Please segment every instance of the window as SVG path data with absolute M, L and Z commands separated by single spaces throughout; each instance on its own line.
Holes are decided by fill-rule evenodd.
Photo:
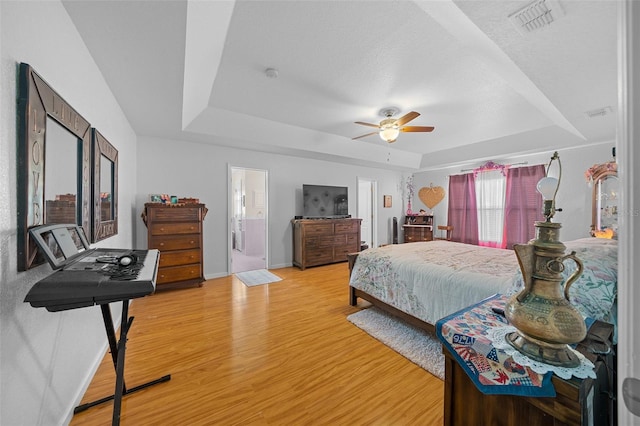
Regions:
M 505 248 L 503 236 L 504 234 L 504 222 L 505 200 L 506 178 L 501 170 L 489 170 L 479 172 L 475 180 L 477 212 L 479 245 L 484 246 Z
M 523 244 L 533 238 L 535 233 L 532 224 L 541 219 L 542 200 L 536 189 L 536 184 L 545 174 L 544 165 L 514 168 L 490 162 L 468 174 L 450 176 L 449 189 L 448 223 L 453 226 L 452 240 L 469 244 L 512 249 L 514 244 Z

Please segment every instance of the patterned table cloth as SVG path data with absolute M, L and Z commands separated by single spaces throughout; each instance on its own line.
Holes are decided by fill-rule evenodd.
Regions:
M 504 350 L 495 348 L 487 336 L 487 331 L 491 328 L 506 326 L 508 321 L 502 316 L 494 312 L 491 308 L 504 309 L 508 297 L 504 295 L 495 295 L 487 299 L 439 320 L 436 324 L 437 336 L 472 380 L 479 390 L 486 394 L 516 395 L 542 397 L 554 397 L 556 393 L 551 381 L 552 373 L 538 374 L 528 367 L 524 367 L 517 363 Z

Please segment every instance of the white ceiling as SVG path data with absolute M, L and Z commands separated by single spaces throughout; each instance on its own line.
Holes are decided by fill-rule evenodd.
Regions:
M 354 1 L 327 0 L 317 1 L 208 1 L 204 0 L 154 1 L 64 0 L 64 5 L 137 134 L 236 147 L 394 169 L 415 170 L 480 159 L 498 159 L 525 153 L 612 141 L 615 136 L 617 93 L 617 2 L 558 0 L 564 15 L 547 27 L 522 35 L 507 17 L 531 1 L 406 1 L 400 0 Z M 388 144 L 375 135 L 355 141 L 351 138 L 376 130 L 353 122 L 379 123 L 379 109 L 398 106 L 401 115 L 414 110 L 422 115 L 409 124 L 436 127 L 432 133 L 402 133 L 396 143 Z M 611 113 L 589 119 L 585 112 L 611 106 Z M 278 78 L 267 78 L 265 68 L 277 68 Z

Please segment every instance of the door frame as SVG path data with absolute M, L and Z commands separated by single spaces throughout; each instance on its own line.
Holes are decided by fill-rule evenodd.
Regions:
M 237 166 L 227 163 L 228 184 L 227 189 L 227 275 L 232 275 L 232 260 L 233 240 L 232 236 L 233 218 L 233 169 L 262 172 L 264 175 L 264 210 L 265 232 L 264 239 L 265 269 L 268 269 L 270 264 L 269 243 L 269 171 L 265 169 L 260 169 L 249 167 Z M 246 194 L 242 194 L 244 195 L 246 199 Z
M 378 182 L 374 179 L 362 177 L 357 177 L 357 183 L 356 187 L 357 193 L 357 201 L 356 210 L 358 218 L 363 218 L 360 211 L 360 202 L 364 194 L 361 194 L 360 187 L 360 183 L 368 183 L 370 194 L 370 199 L 371 207 L 370 205 L 371 216 L 370 220 L 371 232 L 371 238 L 370 247 L 378 247 L 378 214 L 376 202 L 378 195 Z

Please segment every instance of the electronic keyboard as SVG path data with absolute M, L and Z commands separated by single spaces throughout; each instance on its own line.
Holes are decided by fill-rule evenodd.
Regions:
M 54 269 L 54 273 L 36 283 L 27 294 L 24 301 L 29 303 L 34 307 L 44 307 L 49 311 L 58 311 L 91 306 L 141 297 L 154 293 L 159 259 L 159 251 L 155 249 L 149 250 L 139 250 L 100 248 L 91 249 L 81 228 L 76 225 L 56 225 L 39 226 L 29 232 Z

